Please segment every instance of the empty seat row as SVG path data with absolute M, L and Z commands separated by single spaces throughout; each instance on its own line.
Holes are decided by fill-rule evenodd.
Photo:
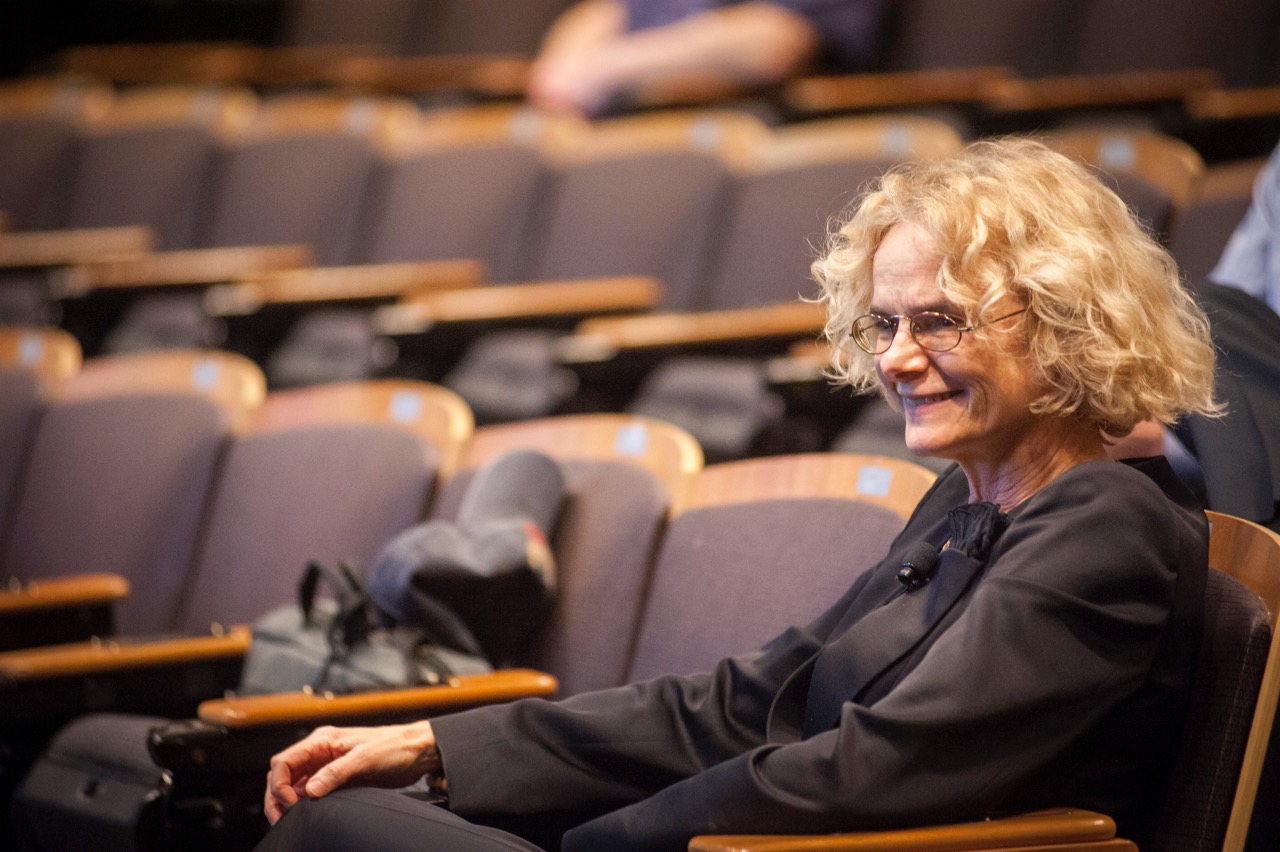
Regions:
M 501 291 L 489 298 L 512 309 L 516 294 L 540 293 L 541 305 L 514 312 L 517 324 L 545 324 L 591 313 L 659 306 L 683 310 L 751 307 L 786 302 L 810 292 L 806 266 L 831 216 L 860 186 L 893 161 L 951 151 L 960 139 L 943 125 L 920 118 L 888 117 L 820 121 L 771 130 L 741 113 L 656 114 L 585 125 L 504 107 L 433 111 L 412 122 L 394 103 L 320 99 L 298 118 L 300 100 L 279 99 L 256 120 L 265 124 L 330 122 L 323 147 L 313 133 L 259 133 L 218 149 L 223 164 L 214 188 L 127 180 L 129 191 L 166 200 L 154 215 L 167 225 L 183 217 L 158 216 L 176 194 L 207 201 L 206 220 L 217 225 L 197 245 L 216 244 L 241 253 L 215 264 L 207 253 L 184 259 L 205 265 L 194 272 L 144 255 L 133 268 L 124 260 L 61 269 L 63 325 L 76 329 L 91 353 L 97 339 L 123 349 L 147 344 L 146 333 L 120 333 L 108 342 L 98 324 L 123 317 L 127 284 L 207 286 L 226 277 L 256 285 L 222 289 L 195 311 L 195 323 L 209 313 L 239 332 L 230 345 L 262 361 L 289 327 L 278 315 L 293 319 L 307 304 L 369 304 L 399 297 L 405 304 L 384 315 L 376 330 L 400 344 L 401 373 L 440 381 L 450 365 L 446 348 L 415 355 L 420 329 L 446 326 L 450 312 L 498 321 L 503 310 L 483 303 L 486 294 L 433 292 L 485 280 L 569 279 L 610 275 L 646 276 L 661 285 L 623 292 L 592 283 L 597 304 L 586 308 L 582 289 Z M 1194 201 L 1203 166 L 1184 145 L 1147 134 L 1063 135 L 1061 142 L 1110 172 L 1159 233 L 1176 229 L 1180 211 Z M 342 264 L 312 296 L 298 295 L 309 275 L 262 271 L 262 266 L 302 264 L 338 255 Z M 488 271 L 443 272 L 438 268 L 364 269 L 359 279 L 350 264 L 392 264 L 468 257 Z M 110 210 L 111 187 L 123 183 L 105 153 L 95 190 L 91 172 L 74 172 L 82 189 Z M 363 128 L 397 126 L 398 147 L 340 129 L 352 115 L 364 115 Z M 183 314 L 153 314 L 153 343 L 179 340 Z M 247 253 L 233 243 L 275 243 L 300 240 L 300 252 Z M 352 348 L 364 348 L 364 371 L 377 368 L 367 329 Z M 138 143 L 129 159 L 165 159 L 154 143 Z M 201 336 L 188 329 L 188 344 L 218 342 L 206 324 Z M 135 221 L 138 203 L 110 215 Z M 0 255 L 26 235 L 0 238 Z M 468 397 L 482 417 L 490 416 L 481 398 Z M 106 215 L 69 224 L 112 224 Z M 813 317 L 798 323 L 803 334 L 815 327 Z M 119 139 L 106 149 L 121 157 Z

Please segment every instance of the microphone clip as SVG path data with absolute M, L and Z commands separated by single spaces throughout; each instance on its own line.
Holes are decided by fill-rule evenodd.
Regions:
M 912 546 L 904 557 L 899 571 L 896 576 L 898 580 L 909 592 L 920 589 L 932 579 L 936 571 L 939 560 L 939 553 L 933 545 L 926 541 L 922 541 Z

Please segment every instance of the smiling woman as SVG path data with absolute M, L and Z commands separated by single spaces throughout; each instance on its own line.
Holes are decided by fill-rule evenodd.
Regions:
M 829 306 L 828 333 L 836 343 L 851 338 L 856 347 L 834 346 L 837 374 L 856 387 L 879 386 L 892 405 L 904 411 L 906 443 L 914 453 L 958 460 L 969 477 L 973 497 L 1012 507 L 1075 464 L 1104 455 L 1103 435 L 1124 436 L 1142 421 L 1173 422 L 1182 412 L 1216 413 L 1212 392 L 1213 354 L 1204 317 L 1180 284 L 1175 263 L 1130 214 L 1123 202 L 1082 166 L 1030 139 L 1006 139 L 975 143 L 957 157 L 937 164 L 903 168 L 886 175 L 835 235 L 830 252 L 813 266 Z

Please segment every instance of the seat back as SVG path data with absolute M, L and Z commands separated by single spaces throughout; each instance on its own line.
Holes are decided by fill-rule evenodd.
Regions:
M 1180 140 L 1155 132 L 1137 130 L 1082 128 L 1077 130 L 1061 130 L 1048 133 L 1042 139 L 1066 154 L 1095 168 L 1137 215 L 1162 241 L 1166 241 L 1176 222 L 1198 192 L 1205 168 L 1202 158 L 1191 146 Z
M 568 494 L 551 539 L 557 573 L 556 603 L 546 626 L 520 662 L 556 675 L 562 696 L 622 684 L 657 544 L 669 513 L 682 502 L 702 461 L 700 450 L 687 432 L 659 421 L 617 414 L 590 414 L 565 416 L 480 427 L 469 449 L 465 469 L 447 485 L 433 508 L 433 517 L 453 518 L 472 472 L 486 461 L 516 449 L 534 449 L 549 455 L 562 465 Z
M 884 61 L 887 70 L 904 71 L 992 66 L 1006 66 L 1027 77 L 1060 72 L 1070 41 L 1073 0 L 901 0 L 891 5 L 886 25 L 886 47 Z
M 1243 160 L 1207 166 L 1199 190 L 1173 225 L 1167 246 L 1186 276 L 1192 282 L 1202 281 L 1217 264 L 1230 238 L 1245 216 L 1252 201 L 1254 184 L 1265 163 L 1265 158 L 1250 158 Z
M 529 57 L 535 55 L 543 36 L 560 12 L 570 5 L 571 0 L 430 0 L 419 0 L 413 4 L 413 13 L 399 43 L 400 51 L 407 55 L 448 55 L 486 53 L 506 53 Z
M 73 376 L 80 370 L 82 362 L 82 351 L 79 343 L 71 334 L 54 327 L 9 327 L 0 327 L 0 369 L 18 368 L 35 375 L 48 387 L 52 387 Z
M 370 185 L 355 262 L 382 262 L 471 258 L 482 260 L 493 275 L 509 271 L 513 245 L 518 241 L 542 167 L 536 150 L 542 139 L 568 120 L 520 106 L 486 105 L 472 107 L 442 108 L 426 112 L 417 126 L 383 148 Z
M 920 116 L 835 118 L 777 128 L 748 153 L 735 170 L 727 210 L 717 223 L 701 285 L 677 308 L 698 310 L 748 307 L 795 301 L 798 295 L 817 295 L 808 268 L 824 241 L 831 217 L 841 212 L 863 186 L 892 165 L 905 160 L 940 157 L 958 150 L 962 143 L 955 131 L 943 122 Z
M 47 226 L 51 212 L 47 197 L 65 184 L 65 174 L 78 121 L 105 111 L 113 98 L 109 87 L 69 76 L 23 78 L 0 85 L 0 209 L 6 213 L 9 229 L 33 229 Z
M 147 225 L 154 230 L 158 248 L 174 249 L 187 246 L 193 237 L 192 228 L 206 172 L 215 149 L 218 132 L 245 125 L 251 118 L 256 100 L 248 90 L 201 87 L 149 86 L 123 92 L 114 98 L 108 110 L 79 124 L 69 175 L 69 184 L 56 225 L 71 228 Z
M 345 0 L 289 0 L 282 4 L 281 43 L 294 46 L 335 45 L 359 45 L 371 51 L 394 53 L 411 18 L 414 0 L 369 0 L 355 5 Z
M 60 383 L 78 370 L 81 362 L 81 349 L 75 338 L 63 331 L 50 327 L 0 327 L 0 541 L 4 540 L 12 498 L 28 453 L 38 413 L 48 394 Z
M 1280 534 L 1233 516 L 1209 511 L 1211 527 L 1205 629 L 1191 689 L 1192 700 L 1162 818 L 1152 848 L 1175 850 L 1243 850 L 1280 691 L 1280 643 L 1273 641 L 1280 608 Z
M 1207 0 L 1127 0 L 1123 4 L 1102 0 L 1088 0 L 1077 4 L 1079 18 L 1074 29 L 1077 33 L 1065 74 L 1093 74 L 1143 70 L 1211 69 L 1218 72 L 1227 85 L 1240 87 L 1260 84 L 1265 59 L 1273 52 L 1275 30 L 1267 25 L 1275 20 L 1272 0 L 1240 0 L 1226 5 Z
M 688 298 L 680 295 L 697 287 L 698 264 L 730 178 L 726 161 L 768 133 L 762 121 L 745 113 L 708 110 L 674 110 L 609 119 L 550 139 L 542 148 L 549 172 L 538 195 L 514 275 L 521 279 L 551 279 L 616 275 L 649 275 L 664 282 L 668 305 L 678 307 Z
M 470 413 L 460 399 L 444 388 L 415 381 L 377 380 L 331 384 L 271 393 L 246 426 L 233 437 L 218 473 L 188 584 L 172 627 L 188 630 L 206 630 L 211 623 L 244 623 L 297 598 L 297 584 L 308 561 L 350 560 L 355 567 L 368 568 L 388 539 L 423 518 L 441 475 L 456 465 L 473 429 Z
M 260 370 L 246 359 L 224 352 L 168 351 L 88 360 L 77 374 L 58 387 L 41 413 L 0 555 L 4 573 L 24 580 L 87 571 L 118 573 L 129 580 L 134 592 L 118 609 L 118 627 L 134 632 L 165 627 L 185 577 L 215 467 L 234 424 L 263 399 L 265 383 Z
M 319 263 L 338 264 L 349 259 L 357 231 L 358 215 L 374 162 L 376 140 L 394 135 L 416 119 L 416 109 L 406 102 L 373 98 L 281 96 L 262 101 L 251 126 L 227 138 L 214 157 L 204 210 L 196 223 L 197 246 L 304 244 L 312 247 Z
M 861 572 L 877 563 L 935 477 L 933 473 L 904 460 L 848 454 L 822 453 L 757 458 L 708 466 L 697 477 L 689 504 L 672 522 L 663 539 L 626 681 L 707 670 L 723 657 L 757 648 L 789 626 L 811 622 L 841 595 Z
M 259 367 L 239 354 L 218 350 L 173 349 L 160 351 L 96 357 L 85 361 L 72 381 L 65 383 L 58 396 L 60 401 L 74 401 L 175 392 L 194 392 L 214 400 L 226 409 L 233 421 L 238 422 L 264 401 L 266 390 L 265 380 Z

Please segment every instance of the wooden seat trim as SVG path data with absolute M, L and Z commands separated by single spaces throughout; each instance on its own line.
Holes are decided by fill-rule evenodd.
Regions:
M 19 582 L 12 582 L 10 588 L 0 592 L 0 615 L 31 611 L 108 603 L 125 598 L 130 593 L 130 584 L 126 578 L 115 574 L 97 573 Z
M 199 661 L 241 657 L 246 653 L 251 641 L 251 630 L 246 626 L 237 626 L 224 631 L 213 632 L 209 635 L 166 639 L 101 639 L 12 651 L 0 652 L 0 679 L 16 683 L 63 677 L 78 677 Z
M 155 236 L 151 228 L 144 226 L 113 227 L 47 230 L 43 231 L 11 231 L 0 233 L 0 268 L 51 267 L 112 258 L 134 258 L 152 250 L 155 243 Z
M 513 700 L 518 698 L 551 696 L 559 685 L 552 675 L 526 669 L 507 669 L 487 674 L 453 676 L 441 685 L 336 695 L 331 693 L 294 692 L 210 700 L 199 704 L 198 715 L 201 720 L 234 729 L 286 723 L 340 722 L 352 717 L 420 712 L 424 713 Z

